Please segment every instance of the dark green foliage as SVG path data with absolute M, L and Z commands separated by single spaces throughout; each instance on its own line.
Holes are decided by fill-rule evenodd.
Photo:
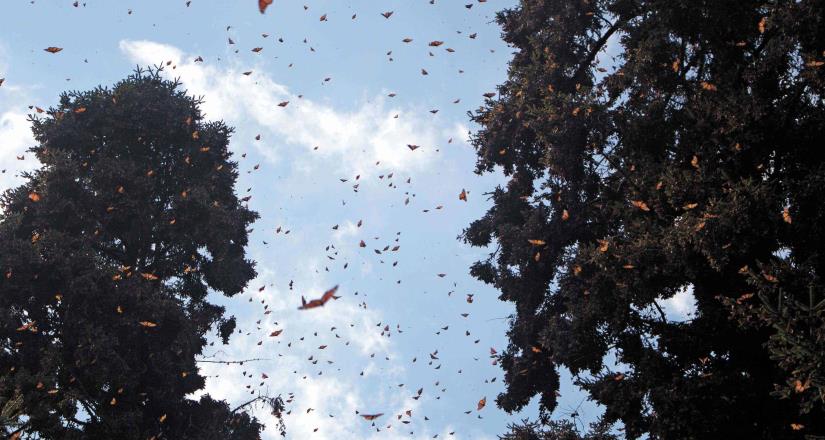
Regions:
M 602 424 L 591 426 L 591 432 L 583 436 L 579 432 L 575 424 L 567 421 L 550 421 L 546 424 L 523 422 L 524 423 L 509 426 L 510 432 L 500 437 L 500 440 L 618 440 L 617 436 L 609 432 L 609 426 Z
M 628 438 L 800 438 L 804 435 L 824 435 L 825 313 L 820 302 L 825 296 L 825 211 L 821 202 L 825 189 L 825 104 L 825 3 L 819 1 L 527 0 L 497 15 L 507 41 L 516 48 L 507 80 L 499 89 L 500 99 L 489 101 L 472 116 L 483 127 L 474 139 L 480 173 L 502 168 L 510 181 L 492 193 L 493 208 L 465 232 L 465 240 L 476 246 L 498 245 L 494 255 L 472 267 L 473 275 L 501 290 L 501 299 L 515 303 L 509 346 L 501 358 L 508 388 L 497 403 L 507 411 L 517 410 L 538 394 L 543 412 L 555 409 L 559 365 L 569 368 L 592 399 L 605 406 L 604 422 L 622 422 Z M 696 299 L 696 315 L 680 323 L 666 317 L 661 302 L 688 288 Z
M 44 118 L 33 117 L 33 132 L 39 145 L 31 149 L 44 166 L 28 176 L 26 184 L 3 194 L 0 229 L 0 407 L 5 433 L 20 431 L 25 438 L 78 439 L 95 438 L 256 439 L 262 427 L 257 420 L 205 395 L 198 402 L 185 397 L 205 387 L 195 360 L 206 344 L 206 333 L 217 329 L 225 340 L 234 328 L 234 319 L 224 317 L 224 309 L 205 300 L 209 291 L 235 296 L 255 276 L 254 263 L 246 259 L 247 228 L 258 216 L 241 204 L 233 191 L 238 169 L 227 148 L 232 129 L 220 122 L 205 122 L 199 110 L 200 100 L 187 96 L 177 83 L 161 79 L 159 71 L 139 71 L 109 89 L 65 93 Z M 273 411 L 280 411 L 280 399 L 271 399 Z

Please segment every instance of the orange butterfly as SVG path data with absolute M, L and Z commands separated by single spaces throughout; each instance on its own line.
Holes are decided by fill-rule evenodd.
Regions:
M 336 286 L 328 290 L 324 293 L 320 299 L 315 299 L 307 302 L 302 295 L 302 305 L 297 309 L 301 310 L 305 310 L 322 306 L 331 299 L 337 299 L 340 297 L 333 294 L 337 291 L 338 287 L 336 284 Z
M 262 14 L 264 13 L 268 6 L 272 4 L 274 0 L 258 0 L 259 9 Z
M 364 418 L 364 419 L 369 421 L 374 420 L 383 415 L 383 413 L 378 413 L 376 414 L 363 414 L 360 416 Z

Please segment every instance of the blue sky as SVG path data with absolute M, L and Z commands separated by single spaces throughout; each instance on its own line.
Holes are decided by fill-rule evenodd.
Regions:
M 494 398 L 502 389 L 502 374 L 490 357 L 490 349 L 503 350 L 510 306 L 497 300 L 497 292 L 469 277 L 468 266 L 486 253 L 457 241 L 460 231 L 490 206 L 484 194 L 502 181 L 501 175 L 474 175 L 475 154 L 465 140 L 472 129 L 465 112 L 477 108 L 504 78 L 510 53 L 493 21 L 494 13 L 514 1 L 396 0 L 277 0 L 263 16 L 253 1 L 183 0 L 87 1 L 73 8 L 73 0 L 7 0 L 0 21 L 0 147 L 0 188 L 18 184 L 17 171 L 36 166 L 32 157 L 17 159 L 32 142 L 26 118 L 29 105 L 52 106 L 61 91 L 113 84 L 138 65 L 168 63 L 166 74 L 180 78 L 190 92 L 204 96 L 207 119 L 222 119 L 237 129 L 231 145 L 242 170 L 237 192 L 252 196 L 250 206 L 262 215 L 251 236 L 249 255 L 257 261 L 259 274 L 244 294 L 230 300 L 215 298 L 239 318 L 239 329 L 228 346 L 212 346 L 206 353 L 218 359 L 269 358 L 240 366 L 204 364 L 208 393 L 238 403 L 259 389 L 279 394 L 295 393 L 286 419 L 289 438 L 332 439 L 355 438 L 496 438 L 509 422 L 537 415 L 535 404 L 511 416 L 495 408 Z M 337 283 L 341 298 L 321 309 L 297 311 L 301 296 L 314 297 Z M 559 412 L 572 411 L 582 400 L 582 395 L 564 383 Z M 384 414 L 373 426 L 356 415 L 355 411 Z M 587 404 L 578 411 L 591 421 L 597 410 Z M 55 55 L 42 51 L 51 45 L 64 49 Z M 488 406 L 477 412 L 477 402 L 486 396 Z M 468 194 L 467 203 L 457 198 L 463 188 Z M 279 337 L 267 336 L 274 330 L 284 330 Z M 445 42 L 439 47 L 427 46 L 434 40 Z M 683 312 L 675 302 L 669 310 Z M 388 20 L 379 14 L 394 11 Z M 412 152 L 406 144 L 421 145 Z M 264 438 L 277 437 L 273 429 Z

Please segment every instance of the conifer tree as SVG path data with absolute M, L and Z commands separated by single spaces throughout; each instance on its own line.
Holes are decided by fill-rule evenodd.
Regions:
M 139 70 L 113 87 L 63 93 L 57 106 L 31 119 L 37 145 L 31 149 L 43 167 L 25 176 L 26 183 L 3 194 L 0 239 L 0 427 L 12 438 L 73 439 L 257 439 L 263 426 L 242 407 L 235 409 L 205 394 L 198 401 L 187 397 L 206 386 L 196 364 L 211 331 L 217 331 L 226 343 L 235 326 L 234 318 L 226 316 L 224 308 L 206 300 L 210 291 L 233 297 L 255 276 L 254 263 L 245 257 L 249 225 L 258 217 L 234 193 L 238 170 L 227 147 L 232 129 L 221 122 L 206 122 L 199 109 L 202 100 L 188 96 L 178 82 L 162 79 L 160 69 Z M 266 401 L 279 416 L 281 399 L 262 397 L 257 402 Z
M 615 423 L 630 438 L 800 438 L 804 435 L 825 435 L 823 275 L 825 271 L 825 213 L 821 197 L 825 190 L 825 105 L 825 3 L 816 1 L 544 0 L 524 0 L 497 15 L 505 40 L 515 49 L 508 76 L 497 95 L 471 115 L 481 128 L 474 138 L 479 173 L 502 169 L 508 182 L 491 193 L 492 208 L 465 231 L 464 238 L 472 245 L 495 248 L 490 258 L 474 264 L 471 274 L 501 290 L 501 299 L 515 304 L 508 349 L 500 356 L 508 388 L 496 401 L 505 411 L 519 410 L 538 394 L 544 417 L 555 408 L 561 366 L 570 369 L 589 397 L 604 406 L 604 423 Z M 696 311 L 689 317 L 667 314 L 665 300 L 686 297 Z

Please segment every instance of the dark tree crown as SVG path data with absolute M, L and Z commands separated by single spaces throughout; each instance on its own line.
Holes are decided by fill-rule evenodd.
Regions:
M 501 290 L 501 298 L 517 307 L 509 332 L 510 345 L 501 358 L 508 388 L 497 401 L 507 411 L 519 410 L 538 394 L 543 412 L 555 409 L 560 365 L 570 369 L 591 398 L 605 407 L 604 422 L 622 422 L 627 438 L 797 438 L 804 434 L 825 434 L 825 357 L 825 287 L 820 276 L 825 272 L 825 211 L 820 200 L 825 188 L 822 141 L 825 137 L 825 52 L 825 4 L 817 1 L 763 1 L 529 0 L 497 15 L 506 41 L 515 48 L 507 81 L 499 87 L 499 99 L 491 100 L 471 116 L 482 127 L 473 140 L 478 154 L 478 173 L 502 168 L 509 182 L 492 193 L 493 207 L 465 231 L 465 240 L 476 246 L 500 245 L 491 257 L 472 266 L 471 274 Z M 686 289 L 695 298 L 696 314 L 685 321 L 666 317 L 661 302 Z
M 30 149 L 44 165 L 26 176 L 26 183 L 3 194 L 0 222 L 0 344 L 0 407 L 4 429 L 38 438 L 115 438 L 256 439 L 262 427 L 256 419 L 206 395 L 196 402 L 185 397 L 205 387 L 196 362 L 206 343 L 206 332 L 218 329 L 225 342 L 234 329 L 234 318 L 225 317 L 224 308 L 206 301 L 211 290 L 229 296 L 239 293 L 255 275 L 254 263 L 244 258 L 248 227 L 258 216 L 243 205 L 234 192 L 238 168 L 227 148 L 232 130 L 221 122 L 205 122 L 199 108 L 201 100 L 188 96 L 178 82 L 163 79 L 159 70 L 139 70 L 113 87 L 62 94 L 58 107 L 47 110 L 45 117 L 31 116 L 37 146 Z M 273 410 L 280 410 L 280 401 L 273 398 Z

